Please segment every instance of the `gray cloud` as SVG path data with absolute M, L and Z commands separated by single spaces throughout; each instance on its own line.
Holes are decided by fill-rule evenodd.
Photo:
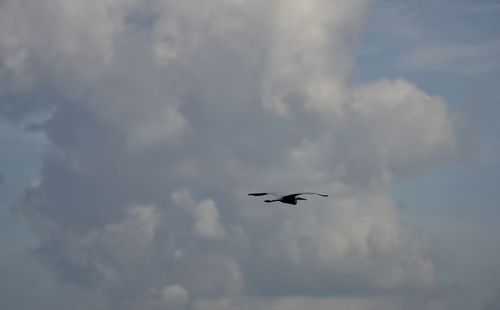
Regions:
M 500 305 L 500 290 L 496 289 L 497 290 L 494 290 L 484 304 L 483 310 L 490 310 L 497 309 Z
M 5 187 L 6 185 L 6 181 L 4 176 L 0 171 L 0 188 Z
M 133 1 L 87 2 L 3 2 L 0 35 L 2 75 L 8 82 L 1 91 L 8 95 L 1 106 L 12 105 L 11 98 L 21 97 L 27 106 L 16 109 L 18 115 L 28 115 L 41 108 L 53 107 L 55 112 L 40 128 L 53 144 L 54 151 L 44 159 L 41 180 L 28 189 L 17 205 L 40 239 L 37 255 L 64 284 L 102 292 L 113 309 L 243 309 L 247 307 L 279 309 L 311 305 L 320 309 L 333 302 L 349 309 L 368 309 L 369 300 L 398 309 L 391 297 L 416 294 L 424 304 L 439 285 L 436 254 L 428 238 L 410 230 L 401 223 L 391 193 L 393 182 L 436 165 L 452 153 L 455 141 L 454 122 L 442 98 L 430 96 L 407 80 L 383 80 L 367 85 L 352 85 L 349 78 L 355 65 L 352 58 L 369 6 L 367 1 L 213 1 L 187 5 L 181 1 L 155 1 L 140 4 Z M 316 190 L 331 193 L 331 199 L 311 199 L 305 208 L 268 208 L 245 194 L 250 190 Z M 44 104 L 29 106 L 30 97 L 42 95 Z M 137 25 L 137 12 L 147 12 L 148 21 Z M 51 91 L 37 92 L 40 86 L 49 87 Z

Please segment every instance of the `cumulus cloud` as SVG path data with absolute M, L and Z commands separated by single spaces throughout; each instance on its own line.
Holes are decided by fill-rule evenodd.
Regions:
M 110 62 L 115 54 L 115 37 L 125 27 L 124 18 L 134 5 L 134 1 L 103 1 L 83 2 L 47 1 L 43 2 L 33 1 L 18 2 L 14 1 L 3 1 L 2 6 L 2 30 L 0 36 L 0 44 L 2 51 L 2 62 L 7 73 L 12 73 L 14 79 L 28 76 L 44 78 L 46 74 L 58 74 L 71 69 L 73 74 L 90 74 L 100 66 Z
M 186 121 L 174 106 L 167 106 L 164 111 L 161 111 L 159 115 L 154 115 L 150 121 L 142 122 L 134 129 L 130 135 L 129 144 L 132 151 L 140 150 L 146 148 L 165 142 L 171 142 L 179 138 L 186 129 L 187 125 Z
M 277 1 L 275 13 L 273 17 L 273 36 L 271 44 L 270 56 L 271 60 L 264 86 L 263 105 L 283 115 L 288 115 L 291 107 L 320 111 L 340 112 L 345 101 L 343 89 L 352 71 L 353 61 L 352 50 L 355 46 L 359 29 L 362 25 L 369 2 L 365 1 L 334 1 L 315 0 L 306 2 L 294 1 Z
M 198 203 L 196 203 L 188 192 L 184 191 L 178 191 L 173 193 L 172 198 L 173 202 L 181 206 L 191 212 L 194 220 L 193 230 L 202 237 L 207 238 L 221 238 L 226 235 L 226 231 L 219 220 L 219 212 L 214 201 L 210 199 L 206 199 Z
M 45 241 L 37 250 L 40 258 L 63 280 L 71 282 L 75 281 L 85 286 L 94 286 L 105 287 L 111 283 L 118 283 L 122 281 L 121 276 L 127 277 L 129 268 L 139 268 L 151 254 L 152 241 L 158 221 L 155 214 L 155 209 L 151 206 L 134 206 L 127 209 L 127 216 L 123 221 L 116 223 L 110 223 L 100 228 L 84 233 L 71 233 L 59 226 L 48 218 L 35 220 L 40 227 L 40 233 L 46 234 Z M 33 186 L 29 191 L 35 190 Z
M 162 296 L 167 304 L 169 308 L 176 309 L 180 309 L 184 308 L 185 305 L 188 300 L 188 293 L 182 286 L 176 285 L 172 285 L 165 287 L 162 292 Z
M 29 102 L 23 107 L 12 107 L 11 96 L 1 101 L 22 116 L 51 106 L 55 113 L 38 129 L 45 132 L 55 148 L 44 160 L 39 183 L 29 189 L 16 205 L 40 239 L 37 255 L 65 285 L 75 285 L 104 293 L 112 309 L 155 309 L 165 307 L 176 309 L 244 309 L 325 308 L 333 303 L 347 309 L 373 309 L 366 305 L 372 298 L 381 309 L 399 308 L 392 298 L 411 295 L 427 301 L 438 284 L 437 260 L 428 236 L 411 231 L 401 222 L 391 192 L 394 181 L 426 170 L 451 154 L 455 139 L 454 122 L 442 98 L 429 95 L 407 80 L 384 80 L 365 85 L 354 85 L 350 79 L 355 64 L 353 56 L 370 5 L 369 1 L 235 1 L 191 2 L 154 0 L 139 4 L 132 1 L 79 2 L 47 1 L 3 1 L 0 36 L 1 77 L 9 81 L 1 91 Z M 332 194 L 328 199 L 309 199 L 307 208 L 270 208 L 245 196 L 249 190 L 317 190 Z M 30 76 L 30 90 L 11 86 Z M 144 11 L 147 22 L 136 25 L 133 16 Z M 34 95 L 45 99 L 41 105 L 28 104 Z
M 329 207 L 314 214 L 302 212 L 284 220 L 278 231 L 255 247 L 260 256 L 253 258 L 258 264 L 245 266 L 253 269 L 246 271 L 247 282 L 255 290 L 264 295 L 293 296 L 304 294 L 314 296 L 360 295 L 367 296 L 386 293 L 425 292 L 432 289 L 436 283 L 435 259 L 432 247 L 425 236 L 410 233 L 402 228 L 395 214 L 395 205 L 387 195 L 370 195 L 355 199 L 351 193 L 345 197 L 323 207 Z

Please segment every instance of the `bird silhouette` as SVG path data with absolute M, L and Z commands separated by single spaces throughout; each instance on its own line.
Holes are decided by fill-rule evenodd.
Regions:
M 250 193 L 247 195 L 252 196 L 264 196 L 268 195 L 276 197 L 273 199 L 268 199 L 263 202 L 269 203 L 274 202 L 280 202 L 286 204 L 296 205 L 299 200 L 308 200 L 306 199 L 298 196 L 305 195 L 318 195 L 324 197 L 328 197 L 328 195 L 327 194 L 323 194 L 311 192 L 303 192 L 291 194 L 284 195 L 280 195 L 275 193 L 259 192 L 261 193 Z

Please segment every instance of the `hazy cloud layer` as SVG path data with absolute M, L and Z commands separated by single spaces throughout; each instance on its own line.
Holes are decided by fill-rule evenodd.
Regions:
M 451 155 L 456 141 L 454 121 L 443 98 L 427 94 L 409 81 L 383 79 L 367 85 L 353 85 L 350 78 L 355 65 L 353 57 L 370 7 L 370 1 L 325 0 L 303 1 L 176 1 L 6 1 L 0 4 L 0 51 L 3 115 L 17 120 L 47 108 L 53 112 L 47 121 L 35 127 L 47 134 L 54 148 L 44 159 L 41 179 L 28 189 L 16 205 L 40 238 L 37 256 L 65 286 L 75 286 L 102 293 L 110 309 L 333 309 L 431 309 L 440 289 L 438 255 L 429 237 L 403 226 L 391 190 L 393 182 L 432 167 Z M 258 190 L 315 190 L 331 194 L 328 199 L 311 197 L 304 207 L 288 208 L 271 207 L 245 193 Z

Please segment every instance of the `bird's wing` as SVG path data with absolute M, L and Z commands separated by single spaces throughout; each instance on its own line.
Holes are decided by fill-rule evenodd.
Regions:
M 276 196 L 280 196 L 280 195 L 276 193 L 272 193 L 262 192 L 260 193 L 250 193 L 247 195 L 252 196 L 262 196 L 269 195 Z
M 299 193 L 292 194 L 289 196 L 293 196 L 308 195 L 318 195 L 324 197 L 328 197 L 328 194 L 323 194 L 311 192 L 303 192 Z

